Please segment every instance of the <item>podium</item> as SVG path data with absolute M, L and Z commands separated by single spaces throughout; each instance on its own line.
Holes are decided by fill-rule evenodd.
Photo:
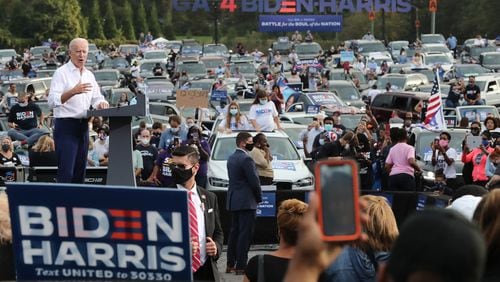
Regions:
M 141 92 L 137 91 L 136 99 L 137 103 L 132 105 L 96 110 L 87 110 L 87 117 L 98 116 L 109 117 L 109 160 L 106 181 L 106 185 L 136 186 L 136 180 L 133 166 L 132 153 L 132 117 L 137 116 L 145 116 L 149 115 L 149 105 L 147 97 Z

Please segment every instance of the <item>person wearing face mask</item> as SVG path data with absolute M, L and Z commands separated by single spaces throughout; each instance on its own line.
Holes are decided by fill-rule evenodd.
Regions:
M 186 120 L 185 125 L 188 131 L 191 127 L 192 127 L 196 125 L 196 123 L 193 117 L 187 117 Z
M 136 150 L 140 152 L 142 158 L 143 168 L 140 175 L 140 180 L 146 180 L 151 174 L 153 170 L 154 164 L 158 156 L 158 149 L 151 144 L 151 134 L 149 129 L 143 129 L 140 133 L 136 147 Z
M 162 123 L 158 122 L 154 122 L 152 126 L 151 137 L 150 143 L 157 148 L 159 148 L 160 137 L 162 132 L 163 132 L 163 127 Z
M 471 152 L 466 144 L 463 148 L 462 161 L 465 163 L 472 163 L 473 167 L 472 174 L 472 179 L 474 184 L 484 187 L 489 180 L 486 174 L 486 163 L 488 156 L 494 149 L 490 146 L 491 135 L 488 131 L 484 131 L 481 135 L 482 139 L 482 143 L 476 148 L 474 148 Z
M 259 89 L 256 94 L 255 99 L 249 111 L 249 115 L 248 115 L 250 122 L 256 131 L 272 131 L 276 129 L 281 129 L 280 120 L 279 122 L 278 112 L 273 102 L 269 101 L 269 97 L 265 91 L 261 89 Z
M 222 253 L 223 239 L 223 232 L 220 221 L 217 197 L 214 193 L 210 192 L 199 186 L 195 179 L 195 177 L 200 168 L 199 161 L 200 157 L 197 151 L 191 146 L 181 146 L 173 150 L 170 165 L 172 176 L 177 188 L 188 193 L 188 207 L 195 210 L 190 212 L 190 232 L 192 252 L 192 268 L 194 281 L 220 281 L 219 272 L 217 268 L 217 260 Z M 196 226 L 191 225 L 196 221 Z
M 439 141 L 431 143 L 432 153 L 432 164 L 435 168 L 435 171 L 439 170 L 443 171 L 446 183 L 446 186 L 452 189 L 457 189 L 459 186 L 456 179 L 456 172 L 455 161 L 458 155 L 455 149 L 450 147 L 449 143 L 451 139 L 451 135 L 447 132 L 442 132 L 439 136 Z
M 256 165 L 261 185 L 272 185 L 274 177 L 274 173 L 271 162 L 273 158 L 272 157 L 267 138 L 263 133 L 259 133 L 253 137 L 254 146 L 253 150 L 250 151 L 250 155 L 254 161 Z
M 97 139 L 94 144 L 94 149 L 99 157 L 99 165 L 102 166 L 107 166 L 108 164 L 109 142 L 109 138 L 107 128 L 102 127 L 97 130 Z
M 312 144 L 311 156 L 316 154 L 318 150 L 321 146 L 322 146 L 327 142 L 334 141 L 338 139 L 338 135 L 335 133 L 333 133 L 334 125 L 334 119 L 328 116 L 324 118 L 323 123 L 323 130 L 319 133 L 315 135 L 314 140 Z
M 174 187 L 174 182 L 172 177 L 172 173 L 170 165 L 172 161 L 172 152 L 181 145 L 180 138 L 174 138 L 174 140 L 171 144 L 167 150 L 160 151 L 158 157 L 155 161 L 154 167 L 151 175 L 147 178 L 146 182 L 152 186 L 169 187 Z
M 196 149 L 199 155 L 200 155 L 199 168 L 195 178 L 197 185 L 204 188 L 206 187 L 208 167 L 208 161 L 210 157 L 211 150 L 207 140 L 203 136 L 201 131 L 196 125 L 189 128 L 188 135 L 188 139 L 181 144 L 183 145 L 187 145 L 191 146 Z
M 0 158 L 0 165 L 5 167 L 18 166 L 22 165 L 22 164 L 19 157 L 16 153 L 13 152 L 13 147 L 11 138 L 7 136 L 4 136 L 2 140 L 0 141 L 1 143 Z
M 227 169 L 229 178 L 229 182 L 226 205 L 226 209 L 230 212 L 232 217 L 230 233 L 228 238 L 227 261 L 226 273 L 234 272 L 235 274 L 244 275 L 248 259 L 248 252 L 252 241 L 256 217 L 256 212 L 257 206 L 262 200 L 262 191 L 260 186 L 260 182 L 255 163 L 249 153 L 253 149 L 254 145 L 252 135 L 247 132 L 240 132 L 236 137 L 236 151 L 228 158 L 227 165 Z
M 42 125 L 43 118 L 43 114 L 40 108 L 37 104 L 28 101 L 27 93 L 21 91 L 18 95 L 18 104 L 13 105 L 8 116 L 8 122 L 10 129 L 8 131 L 8 135 L 12 140 L 17 141 L 14 144 L 22 145 L 26 144 L 30 147 L 36 143 L 40 137 L 49 133 L 49 131 Z
M 327 142 L 318 149 L 315 160 L 331 159 L 336 160 L 340 160 L 347 157 L 355 157 L 355 147 L 357 146 L 355 138 L 355 134 L 351 131 L 348 131 L 340 138 L 338 140 L 334 140 L 330 142 Z
M 462 176 L 465 184 L 472 184 L 473 182 L 472 175 L 473 167 L 473 163 L 471 162 L 469 163 L 464 163 L 462 171 Z M 468 135 L 477 136 L 479 136 L 481 128 L 481 124 L 477 121 L 473 121 L 470 126 L 470 133 L 466 134 L 463 141 L 462 142 L 462 148 L 464 149 L 466 145 L 466 140 Z
M 159 148 L 159 150 L 166 150 L 174 140 L 176 137 L 181 139 L 181 141 L 187 140 L 187 130 L 181 126 L 181 118 L 178 116 L 174 115 L 169 118 L 169 122 L 170 128 L 168 128 L 164 131 L 162 133 L 160 137 Z
M 220 123 L 218 129 L 219 132 L 226 132 L 230 133 L 234 130 L 246 130 L 250 129 L 250 126 L 248 120 L 245 115 L 240 112 L 239 104 L 234 101 L 229 104 L 228 109 L 229 109 L 226 114 L 224 119 Z

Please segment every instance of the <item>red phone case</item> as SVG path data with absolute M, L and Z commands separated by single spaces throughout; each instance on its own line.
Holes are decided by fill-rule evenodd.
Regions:
M 318 197 L 318 222 L 321 228 L 322 233 L 321 235 L 323 241 L 338 242 L 349 242 L 358 240 L 361 236 L 361 222 L 360 217 L 359 194 L 359 187 L 358 166 L 355 160 L 324 160 L 316 163 L 315 169 L 315 187 L 316 193 Z M 355 188 L 353 190 L 353 199 L 355 230 L 353 234 L 345 235 L 328 235 L 323 233 L 324 228 L 323 227 L 324 221 L 322 203 L 322 198 L 320 178 L 320 167 L 324 165 L 332 166 L 339 165 L 344 165 L 346 164 L 352 167 L 353 185 Z

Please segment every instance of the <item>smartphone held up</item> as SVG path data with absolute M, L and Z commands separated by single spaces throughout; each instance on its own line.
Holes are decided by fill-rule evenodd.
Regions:
M 361 236 L 361 227 L 359 197 L 359 176 L 357 163 L 353 160 L 326 160 L 317 162 L 315 169 L 316 193 L 319 199 L 318 212 L 318 222 L 321 227 L 323 241 L 340 242 L 349 242 L 358 240 Z

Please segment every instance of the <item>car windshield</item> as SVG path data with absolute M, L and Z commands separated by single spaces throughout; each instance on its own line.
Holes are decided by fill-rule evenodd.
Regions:
M 235 73 L 235 68 L 237 67 L 239 68 L 239 72 L 243 74 L 255 74 L 255 70 L 256 72 L 254 65 L 250 63 L 239 63 L 231 66 L 231 73 Z
M 344 72 L 330 72 L 330 75 L 329 80 L 342 80 L 351 79 L 351 77 L 355 77 L 358 78 L 361 84 L 365 84 L 367 83 L 366 78 L 361 72 L 357 71 L 351 69 L 350 72 L 351 76 L 346 75 Z
M 205 46 L 203 50 L 203 53 L 210 54 L 221 54 L 219 55 L 227 54 L 228 52 L 228 50 L 226 46 L 222 45 L 207 45 L 209 46 Z
M 405 85 L 406 79 L 405 77 L 385 77 L 383 76 L 378 78 L 376 84 L 378 89 L 385 89 L 387 83 L 390 83 L 392 88 L 397 87 L 397 89 L 404 89 Z
M 494 52 L 496 51 L 496 47 L 490 46 L 486 46 L 488 47 L 472 47 L 469 52 L 470 56 L 477 57 L 482 53 L 487 52 Z
M 278 161 L 285 161 L 300 160 L 300 157 L 296 150 L 294 145 L 288 138 L 280 137 L 274 137 L 268 136 L 267 138 L 273 158 Z M 231 154 L 233 154 L 236 148 L 235 137 L 226 138 L 219 138 L 215 144 L 212 157 L 213 160 L 224 161 L 228 159 Z
M 283 130 L 290 138 L 293 142 L 302 142 L 301 134 L 307 127 L 303 126 L 305 127 L 284 127 Z
M 128 61 L 123 58 L 116 58 L 109 60 L 109 59 L 104 61 L 104 67 L 113 68 L 125 68 L 129 66 L 129 65 Z
M 188 76 L 191 75 L 207 74 L 206 73 L 206 68 L 204 64 L 200 63 L 190 63 L 188 64 L 182 64 L 178 66 L 178 70 L 179 72 L 186 71 Z
M 429 132 L 423 132 L 418 135 L 417 143 L 415 147 L 416 151 L 416 155 L 420 157 L 424 161 L 432 161 L 432 150 L 430 145 L 436 137 L 439 137 L 439 133 Z M 449 147 L 455 149 L 459 155 L 456 157 L 459 162 L 461 160 L 462 144 L 465 136 L 465 132 L 449 132 L 451 136 L 451 141 L 450 139 Z
M 146 86 L 151 87 L 163 87 L 173 89 L 174 87 L 174 86 L 170 81 L 162 80 L 146 80 Z
M 0 50 L 0 58 L 11 58 L 12 56 L 16 56 L 16 55 L 15 51 L 11 50 Z
M 295 50 L 298 55 L 303 54 L 317 54 L 320 52 L 321 48 L 319 45 L 320 44 L 300 44 L 295 46 Z
M 443 54 L 438 54 L 440 55 L 436 55 L 428 56 L 426 58 L 426 64 L 432 64 L 430 65 L 439 64 L 452 64 L 452 63 L 451 59 L 447 56 Z
M 248 113 L 252 105 L 252 103 L 239 103 L 240 108 L 240 112 Z
M 130 53 L 132 54 L 136 54 L 138 50 L 138 47 L 136 46 L 121 46 L 120 48 L 120 52 L 124 54 Z
M 392 49 L 395 50 L 399 50 L 403 48 L 407 49 L 409 44 L 408 42 L 393 42 L 391 45 Z
M 445 42 L 445 40 L 443 36 L 438 34 L 434 34 L 436 35 L 425 35 L 421 36 L 421 39 L 422 43 L 426 44 L 427 43 L 441 43 Z
M 344 101 L 360 100 L 360 95 L 356 88 L 352 86 L 342 85 L 332 85 L 330 90 L 336 90 L 338 94 L 338 96 Z
M 52 52 L 52 49 L 50 47 L 46 46 L 43 46 L 39 47 L 35 47 L 30 51 L 34 57 L 35 56 L 42 55 L 46 50 L 48 53 Z
M 488 70 L 479 65 L 475 64 L 468 64 L 464 65 L 460 65 L 455 67 L 456 70 L 458 74 L 462 74 L 460 75 L 465 76 L 475 75 L 475 76 L 489 72 Z
M 500 64 L 500 53 L 496 53 L 498 54 L 487 54 L 483 56 L 483 60 L 482 63 L 484 64 L 491 65 L 495 65 Z
M 224 66 L 224 61 L 221 57 L 221 59 L 202 59 L 201 61 L 205 64 L 206 68 L 217 68 L 219 66 Z
M 118 80 L 118 76 L 116 72 L 97 72 L 93 74 L 98 81 L 101 80 Z
M 157 63 L 155 62 L 145 62 L 140 65 L 140 68 L 141 72 L 148 71 L 152 71 L 154 67 L 155 67 Z
M 345 104 L 341 101 L 339 99 L 335 94 L 327 93 L 319 93 L 315 94 L 310 94 L 308 95 L 312 101 L 314 105 L 332 105 L 330 104 L 339 105 L 343 105 Z
M 191 84 L 190 88 L 193 89 L 199 89 L 197 88 L 204 90 L 210 90 L 212 87 L 212 83 L 210 82 L 202 82 L 194 80 L 190 82 L 192 83 Z
M 437 52 L 448 53 L 450 50 L 444 45 L 438 45 L 434 46 L 425 46 L 424 49 L 425 52 Z
M 363 116 L 364 115 L 341 115 L 340 118 L 340 123 L 348 129 L 353 130 L 355 129 Z
M 167 57 L 166 53 L 164 52 L 147 52 L 145 53 L 144 54 L 144 59 L 166 59 Z
M 198 55 L 201 53 L 202 49 L 203 48 L 199 45 L 184 45 L 182 48 L 182 52 L 181 50 L 182 55 L 186 55 L 191 54 Z
M 386 50 L 385 46 L 380 42 L 368 42 L 370 43 L 365 43 L 359 44 L 358 48 L 359 52 L 365 53 L 376 52 L 385 52 Z
M 276 50 L 287 50 L 289 47 L 289 43 L 285 42 L 277 42 L 273 43 L 273 49 Z
M 0 80 L 3 81 L 8 81 L 16 79 L 23 78 L 23 75 L 22 70 L 11 70 L 13 71 L 7 70 L 0 70 Z
M 466 108 L 460 108 L 459 110 L 461 118 L 462 117 L 467 117 L 469 121 L 476 121 L 478 117 L 480 121 L 480 122 L 484 122 L 484 120 L 489 116 L 487 115 L 492 114 L 494 116 L 498 113 L 495 110 L 495 108 L 491 107 L 472 108 L 468 107 Z M 479 87 L 479 83 L 475 82 L 477 83 Z
M 295 124 L 309 125 L 312 122 L 314 117 L 312 116 L 305 116 L 303 117 L 292 117 L 294 125 Z

